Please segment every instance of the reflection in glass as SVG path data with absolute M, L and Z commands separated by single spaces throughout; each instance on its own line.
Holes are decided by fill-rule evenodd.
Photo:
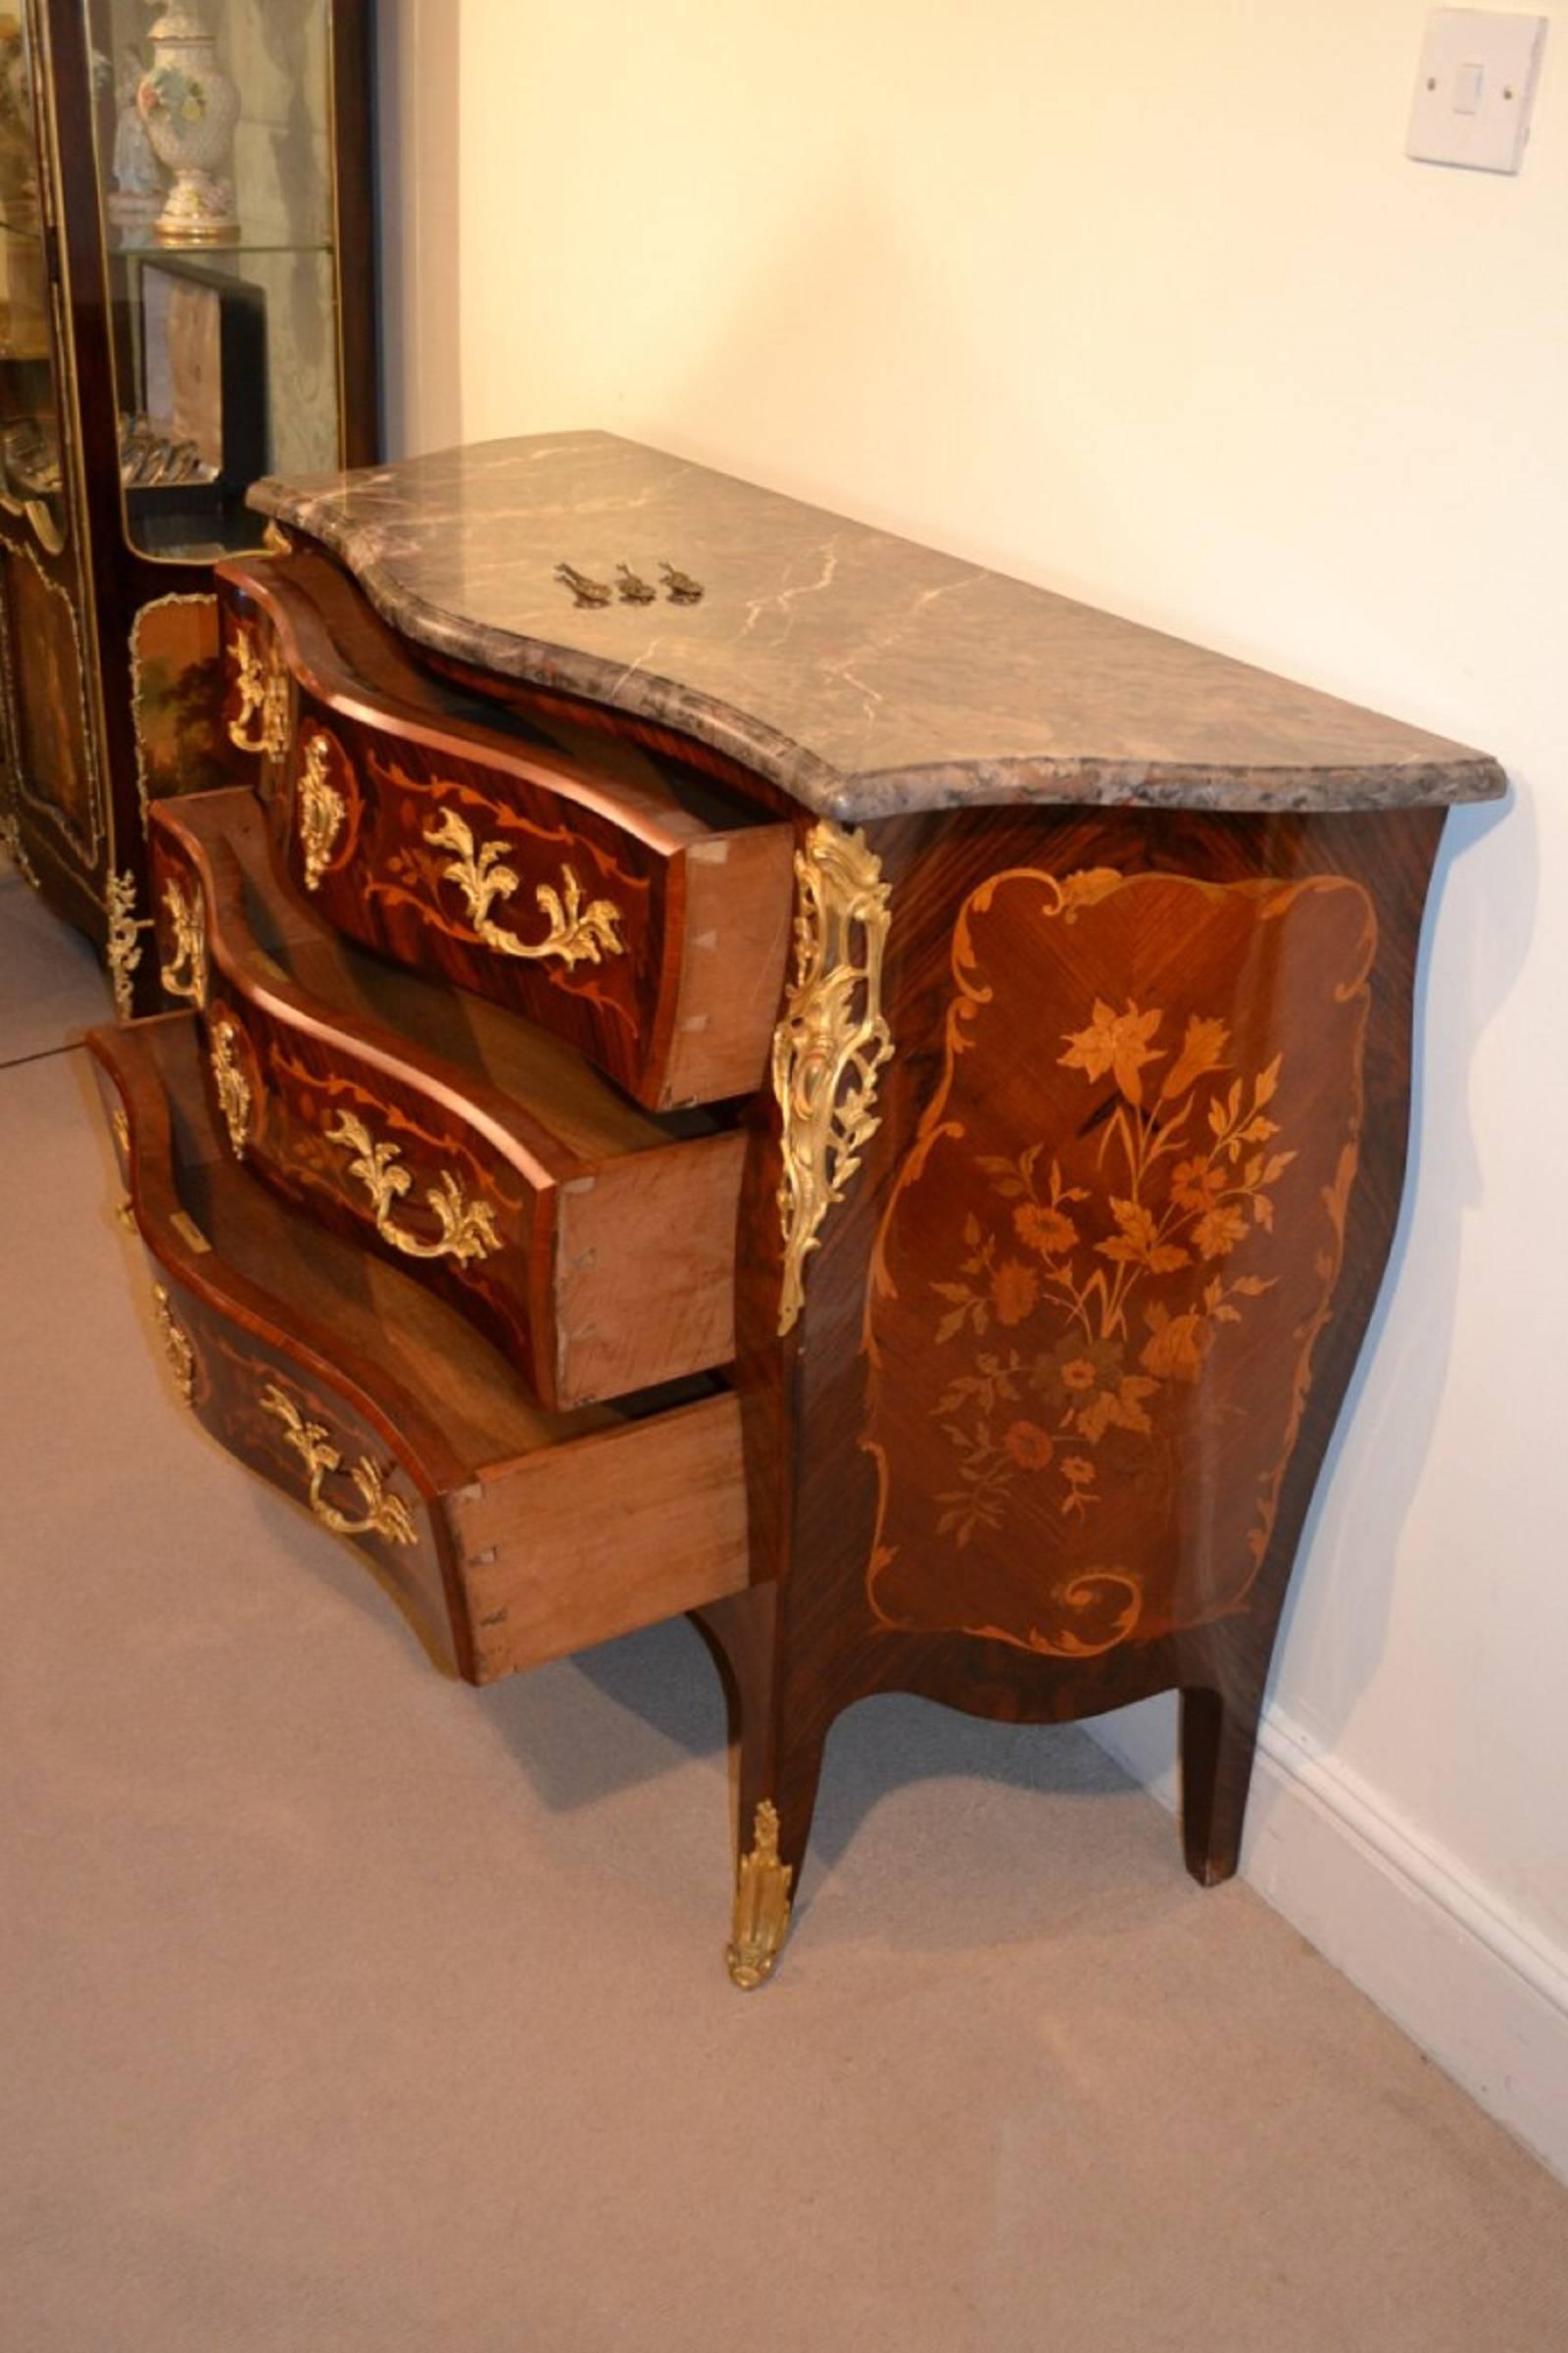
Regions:
M 330 133 L 328 0 L 193 0 L 189 7 L 149 0 L 82 0 L 95 65 L 95 130 L 119 407 L 125 522 L 131 543 L 147 554 L 196 561 L 259 543 L 263 525 L 244 506 L 244 490 L 260 473 L 323 471 L 340 462 L 340 395 Z
M 10 509 L 27 512 L 44 545 L 58 549 L 62 543 L 60 414 L 53 369 L 47 270 L 37 172 L 33 106 L 33 74 L 25 20 L 17 12 L 0 13 L 0 498 Z

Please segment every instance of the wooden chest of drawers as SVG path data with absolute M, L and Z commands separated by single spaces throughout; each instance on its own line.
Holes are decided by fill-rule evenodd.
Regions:
M 1501 789 L 1485 758 L 945 558 L 604 436 L 511 444 L 260 494 L 290 551 L 224 566 L 220 592 L 235 784 L 154 810 L 157 951 L 169 1013 L 93 1038 L 177 1387 L 220 1441 L 368 1553 L 432 1647 L 478 1683 L 679 1611 L 694 1611 L 727 1673 L 742 1753 L 731 1975 L 752 1985 L 773 1968 L 806 1847 L 826 1731 L 856 1697 L 905 1688 L 1004 1719 L 1055 1721 L 1180 1690 L 1186 1858 L 1205 1883 L 1234 1871 L 1263 1684 L 1298 1533 L 1385 1265 L 1403 1175 L 1415 942 L 1446 804 Z

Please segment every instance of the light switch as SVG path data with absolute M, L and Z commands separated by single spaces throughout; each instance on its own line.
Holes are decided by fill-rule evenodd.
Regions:
M 1520 170 L 1547 23 L 1544 16 L 1500 13 L 1474 9 L 1445 8 L 1432 12 L 1424 41 L 1406 149 L 1413 159 L 1510 173 Z
M 1455 71 L 1453 110 L 1459 114 L 1474 115 L 1480 111 L 1484 81 L 1484 67 L 1479 63 L 1471 62 L 1460 65 Z

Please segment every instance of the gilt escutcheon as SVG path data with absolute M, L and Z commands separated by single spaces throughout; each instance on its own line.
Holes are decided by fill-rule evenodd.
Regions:
M 212 1021 L 210 1033 L 210 1061 L 217 1095 L 230 1144 L 236 1158 L 243 1158 L 247 1143 L 251 1109 L 251 1088 L 235 1057 L 236 1032 L 231 1020 L 220 1014 Z
M 307 891 L 317 891 L 331 855 L 348 810 L 344 798 L 328 780 L 327 771 L 331 743 L 325 732 L 317 732 L 306 745 L 296 791 L 297 825 L 303 860 L 303 878 Z

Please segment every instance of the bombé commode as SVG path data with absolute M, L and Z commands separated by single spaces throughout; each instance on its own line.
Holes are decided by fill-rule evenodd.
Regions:
M 1235 1871 L 1263 1685 L 1297 1540 L 1388 1256 L 1405 1161 L 1414 956 L 1445 807 L 1503 790 L 1486 757 L 1020 583 L 611 436 L 521 440 L 254 493 L 281 547 L 219 567 L 234 784 L 153 811 L 158 955 L 169 1012 L 94 1038 L 173 1378 L 209 1431 L 372 1557 L 430 1643 L 478 1683 L 689 1610 L 723 1668 L 740 1747 L 739 1857 L 728 1963 L 738 1985 L 765 1978 L 785 1936 L 830 1723 L 858 1697 L 904 1689 L 1003 1720 L 1065 1721 L 1178 1689 L 1188 1868 L 1207 1884 Z

